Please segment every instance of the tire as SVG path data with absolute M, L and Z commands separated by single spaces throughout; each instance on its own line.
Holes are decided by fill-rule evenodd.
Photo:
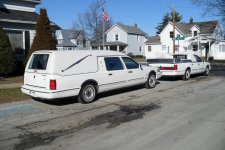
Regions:
M 186 70 L 183 76 L 182 77 L 183 80 L 189 80 L 191 75 L 189 74 L 191 73 L 190 69 L 186 69 Z
M 209 67 L 207 66 L 204 73 L 204 76 L 208 76 L 209 74 Z
M 145 87 L 148 88 L 154 88 L 156 85 L 156 75 L 152 73 L 151 73 L 148 78 L 145 84 Z
M 91 83 L 86 83 L 88 84 L 83 85 L 80 92 L 78 96 L 78 101 L 81 103 L 85 104 L 93 102 L 95 100 L 97 93 L 96 87 L 95 85 Z

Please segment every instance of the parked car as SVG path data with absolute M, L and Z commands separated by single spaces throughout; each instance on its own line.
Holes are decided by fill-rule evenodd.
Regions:
M 101 50 L 91 51 L 87 50 L 65 51 L 56 51 L 45 50 L 39 51 L 33 53 L 29 60 L 25 69 L 24 80 L 24 84 L 21 88 L 22 92 L 32 97 L 46 99 L 52 99 L 68 97 L 74 96 L 78 96 L 78 100 L 82 103 L 89 103 L 93 101 L 98 93 L 111 90 L 135 85 L 140 84 L 145 84 L 147 88 L 154 88 L 156 84 L 156 80 L 161 77 L 161 73 L 157 67 L 153 67 L 141 65 L 128 56 L 122 53 L 114 51 L 105 51 Z
M 162 72 L 162 76 L 182 76 L 183 80 L 189 80 L 192 74 L 203 74 L 207 76 L 209 75 L 209 70 L 210 72 L 211 67 L 210 63 L 202 60 L 201 59 L 199 56 L 191 54 L 176 54 L 171 57 L 173 58 L 154 59 L 147 59 L 147 63 L 148 62 L 150 66 L 155 66 L 159 67 L 161 72 Z

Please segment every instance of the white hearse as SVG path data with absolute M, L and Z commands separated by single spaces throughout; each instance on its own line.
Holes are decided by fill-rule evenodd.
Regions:
M 183 80 L 189 80 L 191 75 L 196 74 L 203 74 L 207 76 L 209 75 L 209 70 L 210 72 L 211 67 L 210 63 L 203 60 L 198 56 L 194 54 L 175 54 L 170 56 L 172 57 L 170 58 L 152 59 L 147 59 L 147 63 L 148 62 L 150 66 L 155 66 L 159 67 L 161 72 L 162 72 L 162 76 L 182 76 Z
M 145 84 L 147 88 L 151 88 L 155 87 L 156 83 L 156 79 L 161 78 L 161 73 L 157 67 L 153 67 L 141 65 L 136 62 L 125 54 L 116 51 L 90 50 L 62 51 L 57 51 L 44 50 L 40 51 L 37 51 L 32 54 L 26 66 L 24 76 L 24 84 L 21 88 L 22 92 L 35 98 L 48 99 L 64 98 L 65 97 L 78 96 L 78 100 L 82 103 L 89 103 L 93 101 L 98 93 L 111 90 L 135 85 L 140 84 Z

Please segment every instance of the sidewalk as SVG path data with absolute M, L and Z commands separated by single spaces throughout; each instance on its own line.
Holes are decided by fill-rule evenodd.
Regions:
M 22 81 L 20 84 L 20 82 L 18 83 L 12 83 L 4 84 L 0 84 L 0 89 L 4 89 L 13 88 L 18 88 L 22 86 L 23 85 Z

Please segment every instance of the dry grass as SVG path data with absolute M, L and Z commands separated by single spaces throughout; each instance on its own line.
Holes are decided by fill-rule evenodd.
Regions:
M 23 100 L 30 99 L 30 97 L 22 93 L 20 88 L 12 88 L 8 89 L 0 89 L 0 104 L 5 103 L 7 103 L 15 101 L 19 101 Z
M 13 77 L 1 78 L 0 76 L 0 84 L 4 84 L 15 83 L 22 83 L 24 79 L 23 80 L 23 76 L 15 76 L 17 77 Z

